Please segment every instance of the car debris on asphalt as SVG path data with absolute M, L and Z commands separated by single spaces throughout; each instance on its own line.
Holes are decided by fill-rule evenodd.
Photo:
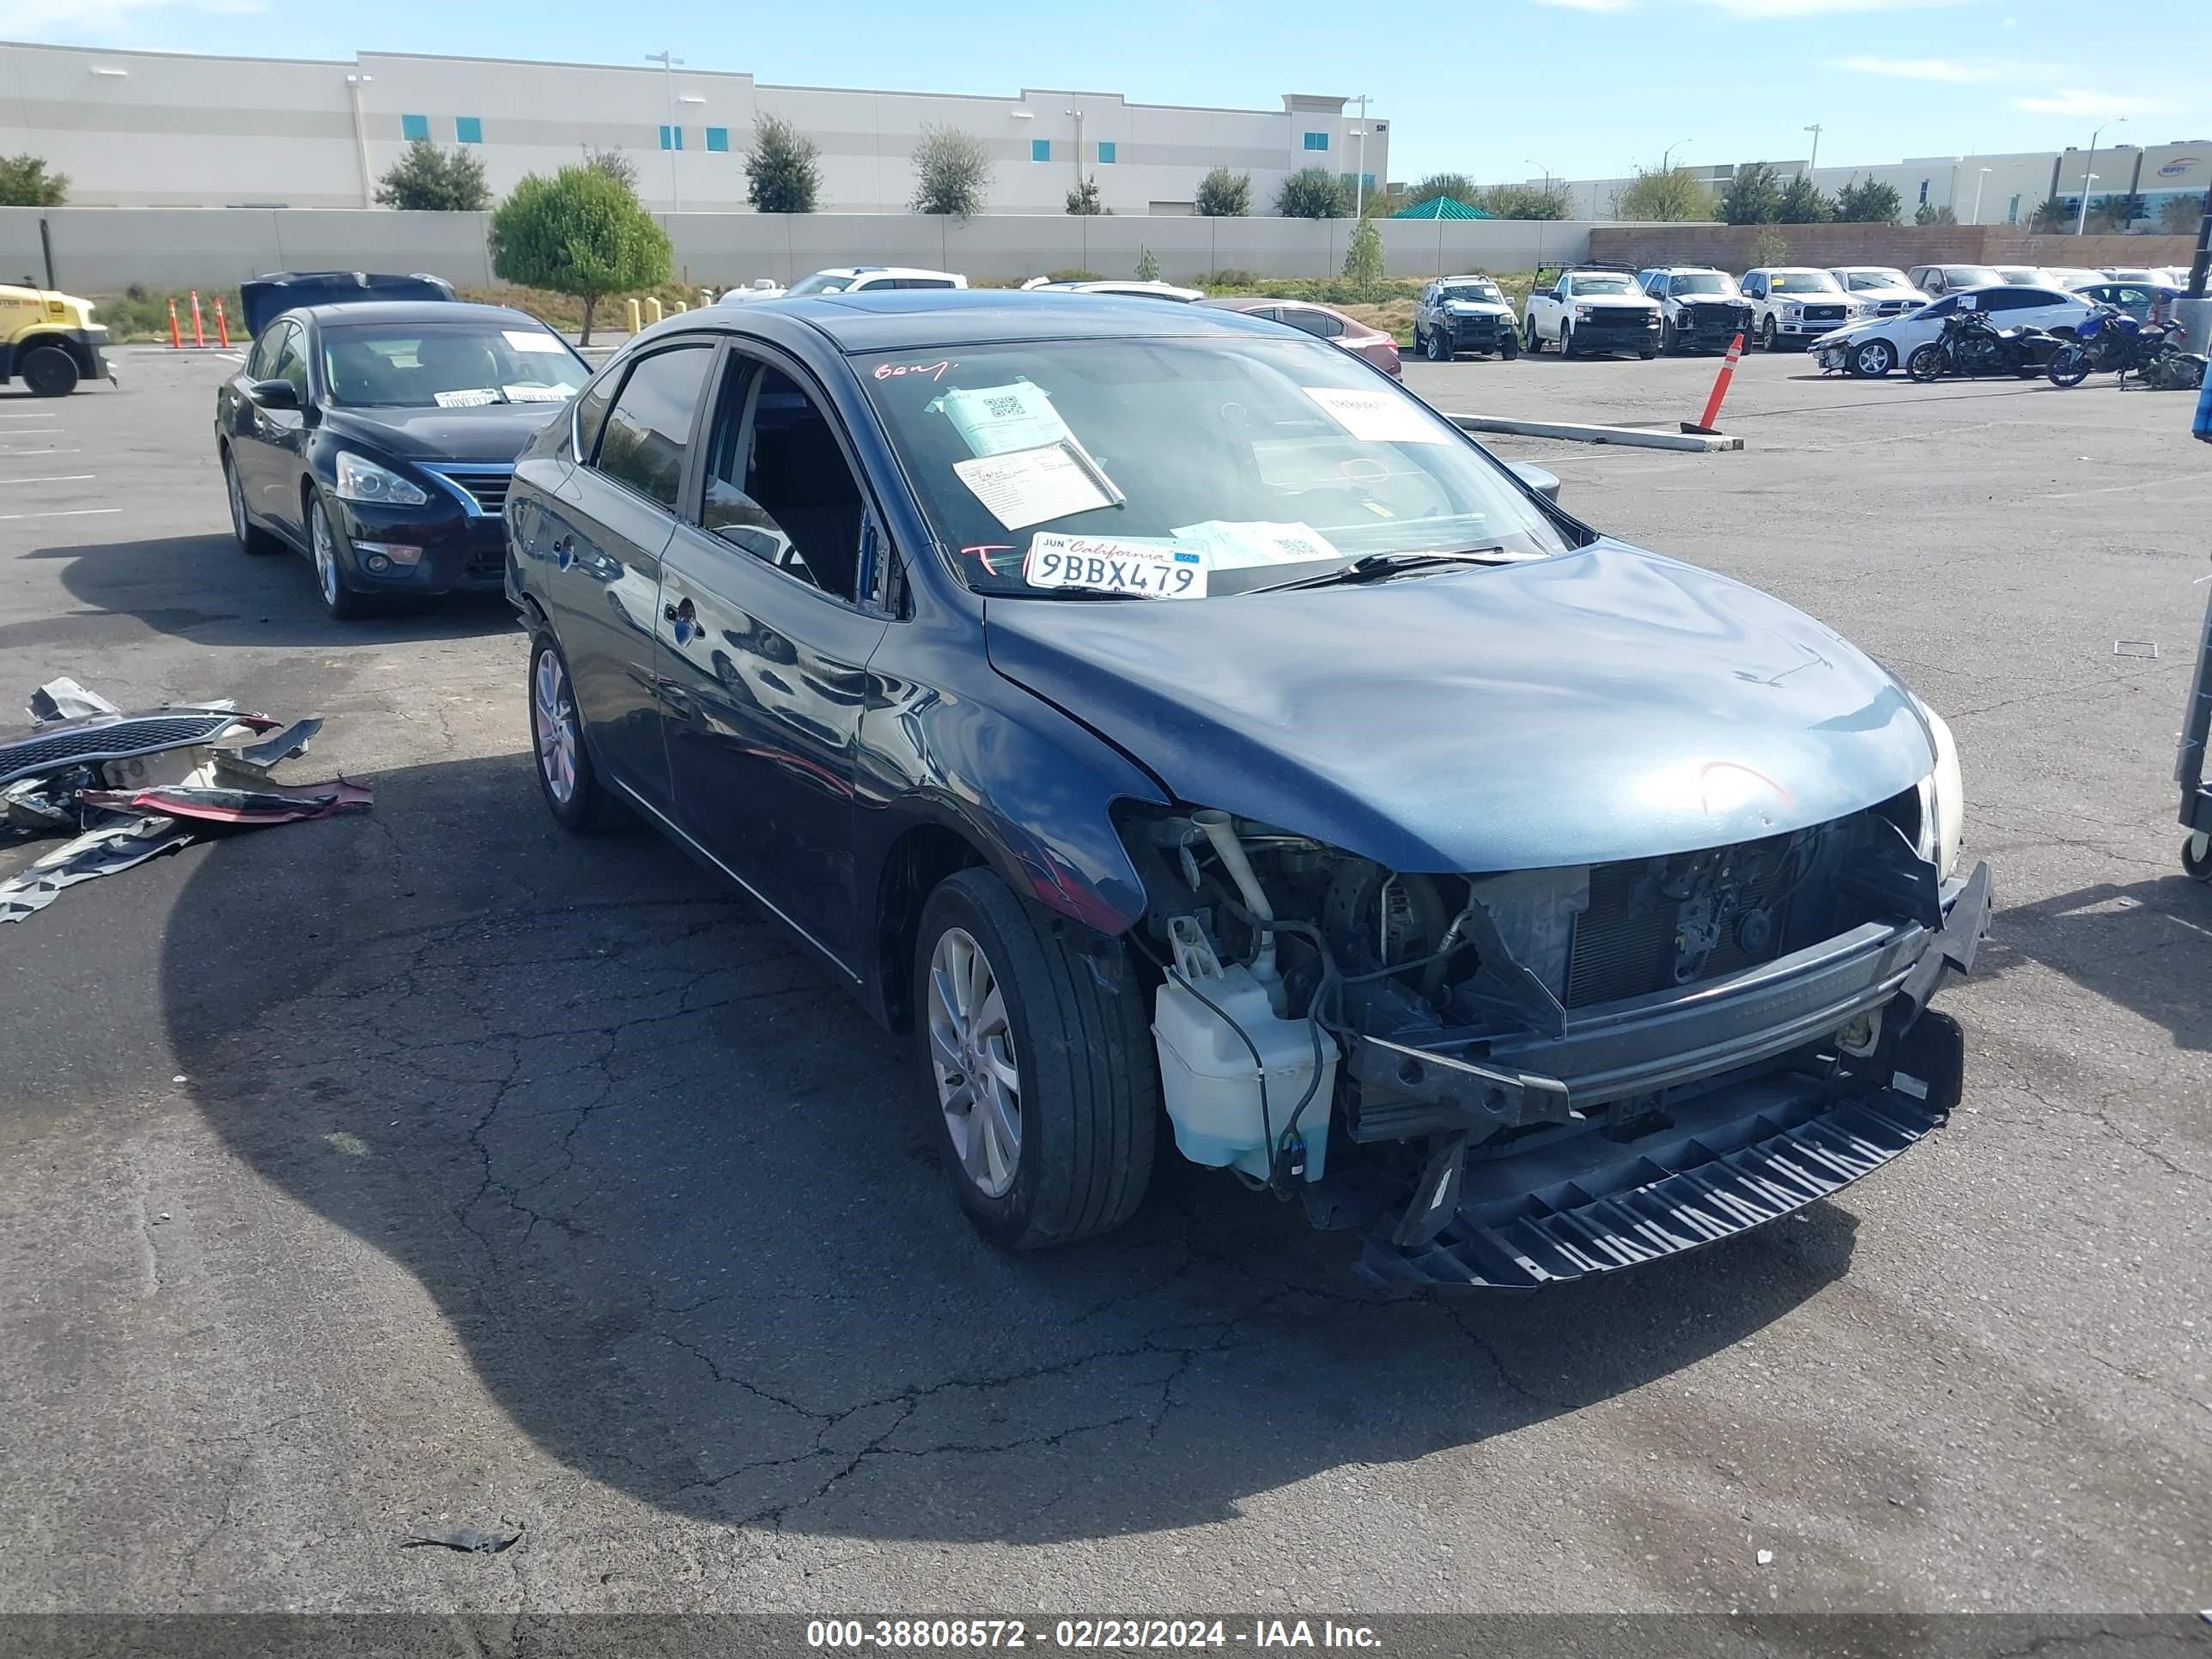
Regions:
M 58 678 L 38 688 L 28 701 L 29 727 L 0 738 L 0 830 L 17 838 L 70 835 L 72 838 L 0 884 L 0 922 L 22 921 L 51 903 L 64 888 L 126 869 L 219 831 L 293 822 L 368 808 L 372 791 L 339 777 L 302 786 L 276 782 L 268 774 L 276 763 L 303 754 L 322 723 L 313 717 L 290 724 L 239 710 L 231 701 L 179 703 L 130 714 L 71 679 Z
M 422 1546 L 436 1546 L 463 1553 L 499 1553 L 521 1539 L 524 1529 L 484 1528 L 465 1526 L 441 1533 L 422 1527 L 411 1528 L 399 1547 L 409 1548 Z

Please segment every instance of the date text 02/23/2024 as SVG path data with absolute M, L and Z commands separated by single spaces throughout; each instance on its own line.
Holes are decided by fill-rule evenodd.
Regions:
M 809 1648 L 833 1651 L 935 1651 L 986 1649 L 1121 1652 L 1211 1650 L 1241 1647 L 1262 1650 L 1322 1650 L 1380 1651 L 1381 1641 L 1371 1626 L 1327 1620 L 1255 1619 L 1242 1624 L 1219 1619 L 1064 1619 L 1032 1625 L 1024 1620 L 933 1618 L 929 1619 L 810 1620 L 805 1637 Z

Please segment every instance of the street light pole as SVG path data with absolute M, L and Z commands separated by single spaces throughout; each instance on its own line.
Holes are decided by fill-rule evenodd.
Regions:
M 1064 114 L 1071 118 L 1073 124 L 1073 135 L 1075 188 L 1079 198 L 1084 185 L 1083 156 L 1083 127 L 1085 114 L 1083 110 L 1071 106 L 1064 109 Z
M 2109 126 L 2124 124 L 2126 118 L 2121 117 L 2093 130 L 2092 142 L 2085 164 L 2084 181 L 2075 234 L 2080 235 L 2085 233 L 2090 184 L 2097 176 L 2092 172 L 2099 139 L 2102 131 Z
M 1356 131 L 1358 140 L 1355 173 L 1355 222 L 1364 216 L 1364 142 L 1367 128 L 1367 111 L 1370 100 L 1368 94 L 1360 94 L 1356 100 L 1360 107 L 1359 125 Z
M 1994 170 L 1985 165 L 1978 169 L 1975 195 L 1970 223 L 1978 225 L 1984 188 L 1987 176 Z
M 1822 125 L 1815 123 L 1804 126 L 1803 131 L 1812 135 L 1813 140 L 1810 159 L 1802 176 L 1808 176 L 1816 172 L 1818 149 L 1820 136 L 1824 129 Z
M 1688 138 L 1682 138 L 1669 143 L 1662 152 L 1662 173 L 1671 172 L 1671 158 L 1673 150 L 1695 140 Z
M 663 67 L 666 97 L 672 196 L 672 211 L 681 212 L 680 189 L 678 170 L 677 150 L 680 144 L 680 129 L 672 73 L 674 67 L 680 66 L 686 61 L 665 50 L 659 53 L 646 55 L 645 61 L 659 64 Z

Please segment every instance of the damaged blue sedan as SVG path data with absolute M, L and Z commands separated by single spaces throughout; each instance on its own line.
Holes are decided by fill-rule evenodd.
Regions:
M 751 895 L 887 1025 L 912 1031 L 918 1085 L 959 1202 L 988 1239 L 1014 1249 L 1070 1243 L 1121 1225 L 1142 1203 L 1159 1142 L 1357 1237 L 1358 1270 L 1382 1285 L 1531 1288 L 1650 1261 L 1771 1221 L 1874 1171 L 1941 1125 L 1961 1093 L 1961 1030 L 1928 1005 L 1947 969 L 1970 969 L 1991 904 L 1987 866 L 1962 864 L 1960 764 L 1946 724 L 1893 676 L 1814 619 L 1742 584 L 1605 536 L 1380 373 L 1294 331 L 1231 313 L 1059 295 L 890 293 L 778 301 L 677 318 L 629 343 L 521 457 L 507 507 L 507 588 L 532 635 L 526 689 L 539 783 L 553 817 L 579 831 L 642 817 Z

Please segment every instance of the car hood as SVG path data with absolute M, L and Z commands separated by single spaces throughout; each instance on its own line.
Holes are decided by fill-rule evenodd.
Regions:
M 1175 797 L 1301 833 L 1405 872 L 1481 872 L 1612 861 L 1738 842 L 1821 823 L 1886 799 L 1919 781 L 1935 764 L 1930 735 L 1908 692 L 1893 677 L 1824 625 L 1772 597 L 1719 575 L 1615 542 L 1544 561 L 1449 572 L 1387 583 L 1188 602 L 987 600 L 986 647 L 994 670 L 1098 732 L 1155 774 Z
M 1657 302 L 1646 296 L 1630 295 L 1596 295 L 1586 296 L 1579 295 L 1562 303 L 1608 308 L 1633 307 L 1645 309 L 1656 309 Z
M 332 410 L 325 415 L 325 428 L 330 434 L 378 447 L 389 455 L 416 461 L 513 462 L 532 437 L 554 418 L 564 416 L 570 405 L 563 403 L 497 404 L 463 409 L 415 408 Z

